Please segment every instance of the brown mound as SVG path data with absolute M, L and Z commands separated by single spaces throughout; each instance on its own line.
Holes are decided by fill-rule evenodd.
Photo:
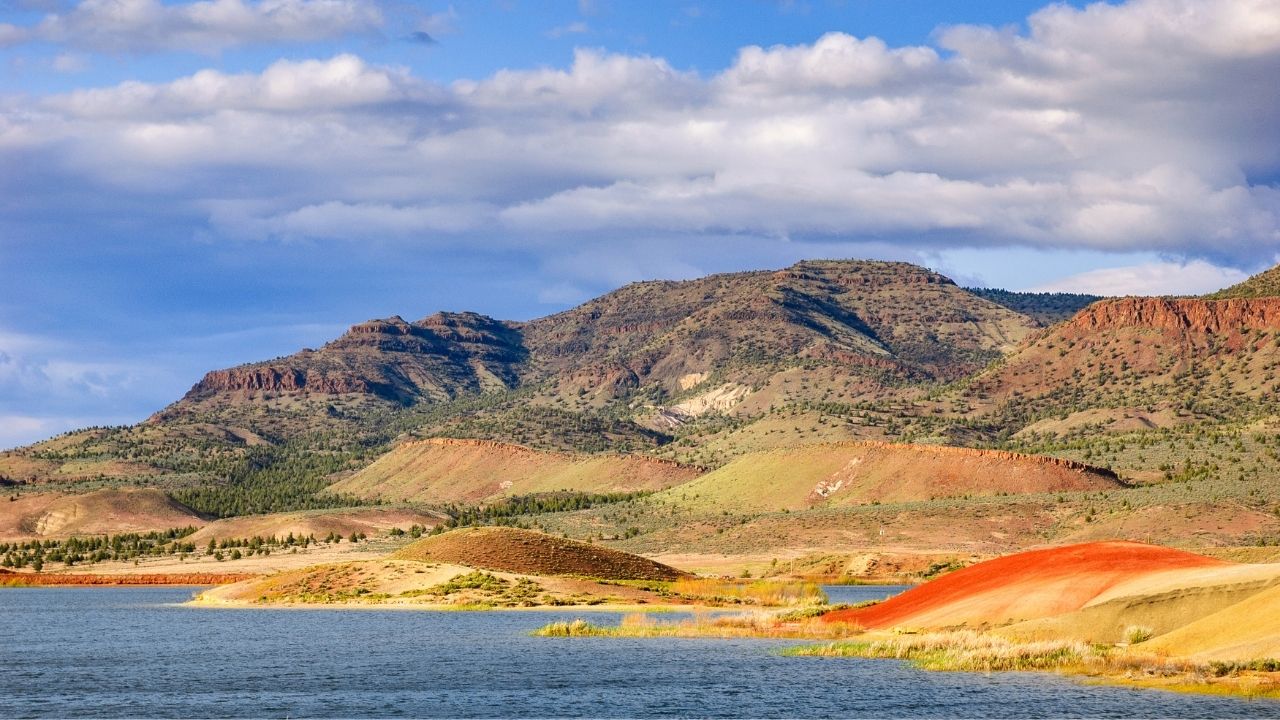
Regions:
M 15 539 L 142 532 L 205 525 L 208 521 L 196 512 L 157 489 L 120 489 L 102 489 L 78 496 L 49 493 L 22 496 L 16 500 L 0 503 L 0 539 Z
M 874 606 L 833 612 L 823 619 L 855 623 L 871 629 L 899 626 L 922 627 L 993 624 L 1051 616 L 1078 610 L 1109 589 L 1121 583 L 1148 574 L 1171 570 L 1225 566 L 1226 562 L 1173 549 L 1131 542 L 1098 542 L 1019 553 L 961 569 Z
M 391 557 L 397 559 L 449 563 L 498 571 L 537 575 L 570 575 L 613 580 L 676 580 L 689 574 L 643 557 L 599 546 L 556 537 L 539 532 L 501 527 L 483 527 L 456 530 L 421 540 L 403 548 Z

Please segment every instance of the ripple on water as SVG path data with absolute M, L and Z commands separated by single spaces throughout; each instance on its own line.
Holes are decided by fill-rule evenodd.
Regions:
M 926 673 L 893 661 L 780 657 L 775 650 L 790 643 L 760 640 L 533 638 L 527 632 L 549 621 L 577 617 L 573 612 L 485 613 L 216 610 L 171 605 L 191 596 L 185 588 L 37 588 L 0 590 L 4 637 L 0 645 L 0 716 L 118 717 L 271 716 L 491 717 L 496 716 L 658 717 L 667 716 L 740 717 L 1280 717 L 1280 703 L 1086 686 L 1053 675 Z M 894 590 L 861 586 L 856 591 L 880 598 Z M 600 622 L 617 621 L 618 615 L 591 613 Z

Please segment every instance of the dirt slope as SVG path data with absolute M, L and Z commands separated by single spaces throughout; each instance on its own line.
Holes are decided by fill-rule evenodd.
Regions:
M 1280 658 L 1280 585 L 1255 594 L 1243 600 L 1174 630 L 1143 645 L 1144 650 L 1194 658 L 1201 661 L 1212 660 L 1237 661 L 1265 658 Z
M 976 626 L 1042 618 L 1076 611 L 1123 583 L 1166 570 L 1212 570 L 1230 565 L 1223 561 L 1168 548 L 1129 542 L 1099 542 L 1024 552 L 984 562 L 943 576 L 875 606 L 827 614 L 827 620 L 855 622 L 869 628 Z
M 1069 638 L 1090 642 L 1113 643 L 1127 641 L 1126 630 L 1141 626 L 1157 637 L 1234 605 L 1280 584 L 1280 564 L 1242 564 L 1216 567 L 1198 567 L 1144 574 L 1116 585 L 1091 600 L 1080 610 L 1053 617 L 1018 623 L 1002 630 L 1002 634 L 1021 639 L 1033 640 Z
M 985 495 L 1114 489 L 1121 483 L 1108 471 L 1069 461 L 1004 452 L 947 447 L 867 442 L 846 442 L 803 446 L 746 455 L 694 481 L 665 492 L 662 497 L 695 507 L 743 512 L 761 512 L 919 500 L 967 495 Z
M 533 531 L 499 527 L 464 528 L 424 539 L 403 548 L 393 555 L 394 559 L 447 563 L 507 572 L 536 575 L 571 575 L 614 580 L 642 579 L 647 580 L 672 580 L 688 576 L 684 572 L 640 556 Z
M 57 493 L 44 493 L 20 496 L 17 500 L 0 501 L 0 539 L 18 539 L 43 537 L 58 538 L 80 535 L 111 534 L 137 532 L 206 525 L 208 520 L 157 489 L 105 489 L 78 495 L 65 495 Z
M 696 477 L 701 470 L 666 461 L 634 456 L 612 455 L 581 455 L 534 450 L 516 445 L 487 441 L 436 438 L 402 445 L 354 475 L 331 486 L 332 492 L 386 500 L 434 503 L 471 503 L 506 496 L 567 490 L 598 493 L 664 489 Z
M 347 536 L 353 533 L 378 534 L 395 527 L 407 529 L 416 524 L 430 529 L 444 519 L 443 515 L 407 509 L 372 507 L 282 513 L 228 518 L 210 523 L 190 537 L 190 541 L 202 544 L 211 538 L 220 539 L 263 537 L 286 537 L 291 534 L 297 537 L 315 536 L 320 539 L 331 533 Z

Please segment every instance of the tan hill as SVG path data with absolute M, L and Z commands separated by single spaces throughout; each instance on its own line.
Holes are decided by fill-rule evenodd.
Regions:
M 527 607 L 620 606 L 688 605 L 688 600 L 655 590 L 580 577 L 536 575 L 478 569 L 465 565 L 411 560 L 381 559 L 306 566 L 207 590 L 192 602 L 197 605 L 241 607 L 266 606 L 328 607 L 451 608 L 479 609 Z
M 688 508 L 745 513 L 927 500 L 951 497 L 1116 489 L 1122 486 L 1113 473 L 1076 462 L 999 451 L 872 442 L 846 442 L 802 446 L 743 456 L 691 482 L 664 492 L 654 500 L 672 502 Z
M 57 493 L 23 494 L 15 500 L 0 501 L 0 540 L 46 538 L 156 531 L 205 525 L 209 520 L 156 489 L 105 489 L 84 494 L 72 495 Z
M 330 492 L 374 499 L 442 504 L 477 503 L 502 497 L 566 491 L 605 493 L 661 490 L 701 475 L 701 470 L 667 461 L 637 456 L 570 454 L 535 450 L 521 446 L 489 441 L 442 439 L 437 438 L 403 444 L 362 470 L 330 487 Z
M 1141 646 L 1144 651 L 1186 657 L 1201 661 L 1246 662 L 1259 659 L 1272 659 L 1280 657 L 1280 615 L 1275 611 L 1280 605 L 1280 588 L 1273 584 L 1270 588 L 1250 595 L 1238 602 L 1206 615 L 1164 634 Z
M 1195 567 L 1142 574 L 1112 587 L 1095 597 L 1078 609 L 1061 615 L 1018 623 L 1002 629 L 1000 634 L 1024 640 L 1038 640 L 1067 638 L 1093 643 L 1118 643 L 1128 641 L 1127 635 L 1131 628 L 1142 627 L 1147 635 L 1161 638 L 1158 644 L 1141 646 L 1145 650 L 1165 646 L 1179 656 L 1196 655 L 1200 649 L 1189 642 L 1177 640 L 1185 626 L 1201 626 L 1200 621 L 1239 605 L 1255 596 L 1274 597 L 1268 590 L 1280 584 L 1280 564 L 1230 564 L 1216 567 Z M 1238 613 L 1235 620 L 1244 626 L 1250 625 L 1253 617 Z M 1270 631 L 1274 643 L 1278 638 L 1274 628 Z M 1220 647 L 1229 647 L 1232 642 L 1223 642 Z
M 285 538 L 290 535 L 301 538 L 313 536 L 321 540 L 332 533 L 345 537 L 355 533 L 370 535 L 383 534 L 395 527 L 406 531 L 415 525 L 429 529 L 441 523 L 446 517 L 437 513 L 403 508 L 363 507 L 242 516 L 217 520 L 206 525 L 189 537 L 187 541 L 202 545 L 212 539 L 241 539 L 259 537 Z
M 561 538 L 534 531 L 505 527 L 482 527 L 455 530 L 420 540 L 394 553 L 393 559 L 446 563 L 493 570 L 532 575 L 567 575 L 609 580 L 676 580 L 689 574 L 640 556 L 586 543 Z
M 1272 367 L 1280 360 L 1280 298 L 1214 300 L 1149 298 L 1126 298 L 1097 302 L 968 383 L 962 397 L 1009 431 L 1027 428 L 1040 432 L 1062 432 L 1088 424 L 1121 431 L 1253 416 L 1273 406 L 1279 386 Z

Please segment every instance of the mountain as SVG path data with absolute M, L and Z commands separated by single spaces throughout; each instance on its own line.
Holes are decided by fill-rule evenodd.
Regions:
M 170 411 L 170 415 L 187 405 L 223 401 L 262 399 L 285 392 L 315 395 L 370 395 L 399 404 L 451 398 L 461 394 L 514 387 L 519 382 L 519 369 L 527 357 L 517 326 L 474 313 L 437 313 L 410 324 L 398 316 L 354 325 L 347 333 L 317 350 L 306 350 L 281 359 L 210 372 Z
M 298 492 L 320 492 L 326 475 L 364 465 L 398 439 L 437 436 L 505 441 L 553 451 L 657 451 L 693 464 L 722 462 L 737 449 L 701 449 L 723 433 L 760 425 L 746 434 L 763 437 L 783 426 L 798 428 L 812 423 L 811 404 L 891 404 L 920 388 L 965 377 L 1006 354 L 1041 326 L 1035 319 L 965 291 L 941 275 L 908 264 L 855 261 L 806 261 L 782 270 L 732 273 L 686 281 L 634 283 L 565 312 L 525 323 L 502 321 L 472 313 L 439 313 L 411 323 L 397 316 L 360 323 L 330 343 L 289 356 L 210 372 L 179 400 L 137 426 L 79 432 L 0 456 L 0 474 L 23 482 L 72 484 L 109 478 L 146 478 L 184 489 L 179 495 L 211 514 L 297 509 Z M 211 500 L 209 486 L 240 486 L 235 502 Z M 851 425 L 835 439 L 869 434 Z M 270 476 L 270 488 L 248 488 Z
M 491 482 L 507 462 L 526 463 L 530 492 L 658 488 L 692 477 L 694 467 L 723 470 L 717 492 L 731 494 L 749 456 L 778 458 L 819 444 L 891 443 L 874 464 L 890 469 L 855 502 L 927 503 L 931 514 L 960 503 L 923 467 L 965 466 L 961 493 L 997 505 L 1003 492 L 1025 495 L 1016 467 L 1039 468 L 1036 492 L 1083 493 L 1087 488 L 1039 471 L 1057 466 L 974 455 L 953 462 L 900 443 L 946 444 L 1045 455 L 1114 470 L 1129 484 L 1112 491 L 1150 507 L 1150 517 L 1176 516 L 1185 500 L 1233 499 L 1257 511 L 1247 528 L 1262 528 L 1280 420 L 1274 367 L 1280 366 L 1280 298 L 1119 298 L 963 289 L 937 273 L 907 264 L 858 261 L 805 261 L 781 270 L 731 273 L 690 280 L 634 283 L 561 313 L 527 322 L 502 321 L 472 313 L 439 313 L 412 323 L 396 317 L 361 323 L 319 349 L 208 373 L 184 397 L 137 426 L 85 430 L 0 455 L 0 478 L 11 484 L 78 490 L 109 484 L 145 484 L 163 488 L 184 505 L 211 517 L 306 510 L 373 502 L 380 496 L 449 501 L 453 478 L 473 488 L 456 497 L 469 502 L 497 496 Z M 1064 505 L 1037 509 L 1042 516 L 1093 516 L 1092 501 L 1073 495 Z M 687 469 L 632 483 L 624 475 L 653 467 Z M 791 509 L 792 503 L 763 497 L 751 507 Z M 806 512 L 844 512 L 837 505 L 802 503 Z M 579 477 L 588 464 L 611 477 Z M 649 465 L 628 453 L 679 463 Z M 1266 274 L 1244 285 L 1266 287 Z
M 1087 424 L 1122 430 L 1164 427 L 1213 420 L 1241 419 L 1275 412 L 1279 384 L 1273 370 L 1280 361 L 1280 297 L 1269 298 L 1213 300 L 1182 298 L 1123 298 L 1098 302 L 1041 336 L 994 367 L 970 379 L 961 397 L 979 408 L 989 408 L 989 414 L 1005 431 L 1046 430 L 1062 431 Z

